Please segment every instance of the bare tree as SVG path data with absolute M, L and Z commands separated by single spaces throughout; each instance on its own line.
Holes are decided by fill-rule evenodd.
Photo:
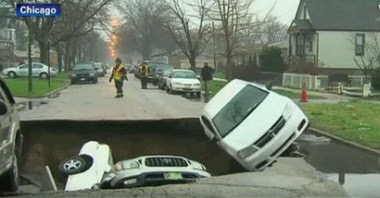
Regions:
M 254 0 L 214 0 L 216 9 L 211 16 L 212 20 L 216 20 L 221 22 L 221 27 L 224 39 L 224 55 L 226 59 L 227 68 L 226 71 L 226 76 L 228 80 L 232 80 L 233 76 L 233 69 L 234 67 L 233 62 L 234 52 L 239 44 L 239 33 L 242 29 L 246 29 L 249 25 L 249 24 L 244 23 L 243 19 L 250 16 L 249 11 Z
M 47 3 L 60 3 L 62 7 L 67 12 L 63 12 L 63 16 L 57 19 L 55 18 L 22 18 L 32 35 L 34 39 L 38 42 L 40 50 L 40 61 L 43 63 L 47 63 L 48 49 L 48 43 L 52 41 L 52 46 L 56 45 L 61 42 L 66 41 L 77 36 L 83 35 L 93 30 L 94 29 L 88 27 L 95 27 L 97 17 L 101 10 L 113 0 L 82 0 L 78 1 L 72 0 L 46 0 Z M 8 4 L 14 6 L 18 0 L 7 0 Z
M 264 38 L 263 40 L 265 40 L 265 44 L 269 44 L 277 42 L 282 41 L 287 38 L 287 26 L 278 21 L 278 17 L 274 16 L 269 16 L 265 22 L 263 26 L 263 30 L 262 35 Z
M 210 1 L 204 0 L 193 0 L 192 3 L 188 3 L 187 6 L 194 9 L 196 15 L 195 17 L 188 14 L 188 12 L 180 4 L 179 0 L 172 0 L 172 3 L 170 5 L 171 14 L 173 15 L 173 20 L 169 21 L 164 25 L 170 33 L 170 34 L 178 46 L 188 59 L 192 70 L 195 70 L 196 66 L 196 58 L 202 54 L 212 37 L 210 33 L 211 29 L 210 23 L 207 23 L 206 20 L 212 5 Z M 197 19 L 197 23 L 193 22 Z
M 165 36 L 165 32 L 162 25 L 167 19 L 169 10 L 165 0 L 131 0 L 127 1 L 120 1 L 121 5 L 116 5 L 119 10 L 124 15 L 126 22 L 123 26 L 122 33 L 129 33 L 122 35 L 122 40 L 129 40 L 135 44 L 134 46 L 122 46 L 125 47 L 135 47 L 138 52 L 143 56 L 143 58 L 148 60 L 153 57 L 163 55 L 169 52 L 173 49 L 170 45 L 166 46 L 165 40 L 161 39 Z M 164 48 L 161 52 L 154 54 L 154 49 Z

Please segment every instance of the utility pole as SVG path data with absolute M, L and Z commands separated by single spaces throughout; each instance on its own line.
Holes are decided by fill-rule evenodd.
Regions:
M 33 88 L 32 83 L 32 49 L 33 37 L 32 33 L 31 28 L 30 26 L 28 29 L 28 92 L 32 92 Z
M 213 31 L 212 35 L 213 39 L 213 50 L 214 54 L 212 55 L 214 55 L 213 59 L 214 63 L 214 67 L 217 72 L 216 54 L 216 46 L 215 31 L 215 23 L 213 22 L 212 21 Z
M 48 45 L 48 57 L 47 55 L 48 63 L 48 87 L 51 87 L 51 77 L 50 79 L 51 73 L 51 62 L 50 64 L 51 60 L 50 62 L 51 56 L 50 52 L 51 44 L 49 40 Z

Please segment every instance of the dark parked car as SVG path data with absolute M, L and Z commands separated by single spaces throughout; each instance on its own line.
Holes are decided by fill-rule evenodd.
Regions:
M 99 82 L 98 81 L 97 72 L 93 64 L 76 64 L 74 68 L 71 77 L 71 83 L 74 84 L 80 82 L 84 82 L 89 81 L 95 83 Z
M 153 70 L 152 75 L 152 81 L 150 81 L 154 84 L 152 85 L 158 85 L 160 80 L 160 79 L 165 71 L 171 71 L 175 68 L 173 66 L 165 65 L 161 65 L 157 67 Z
M 106 69 L 104 69 L 103 64 L 100 62 L 94 62 L 93 64 L 96 70 L 98 76 L 101 77 L 105 77 L 106 71 Z

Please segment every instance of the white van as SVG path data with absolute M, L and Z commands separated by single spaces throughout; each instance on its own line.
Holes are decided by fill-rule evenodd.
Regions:
M 309 120 L 298 106 L 290 99 L 269 90 L 264 86 L 240 80 L 234 80 L 229 83 L 214 96 L 204 108 L 201 114 L 200 120 L 207 136 L 214 141 L 239 162 L 246 169 L 252 171 L 260 171 L 269 165 L 289 147 L 309 126 Z

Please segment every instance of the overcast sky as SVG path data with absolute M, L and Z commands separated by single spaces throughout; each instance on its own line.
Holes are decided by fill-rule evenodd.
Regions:
M 300 0 L 278 0 L 272 12 L 272 14 L 279 17 L 280 21 L 284 23 L 285 24 L 290 24 L 292 21 L 294 17 L 297 10 L 298 6 Z M 252 7 L 254 12 L 257 13 L 262 17 L 264 17 L 273 6 L 276 1 L 276 0 L 256 0 Z

